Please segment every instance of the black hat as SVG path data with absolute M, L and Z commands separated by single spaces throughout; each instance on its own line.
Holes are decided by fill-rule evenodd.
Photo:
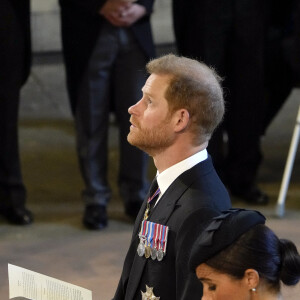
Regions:
M 212 220 L 205 230 L 201 232 L 193 245 L 191 252 L 189 263 L 189 268 L 194 272 L 197 266 L 203 263 L 231 244 L 251 228 L 258 224 L 265 224 L 265 218 L 259 211 L 240 209 L 229 209 L 231 210 L 224 211 L 218 216 L 213 218 Z

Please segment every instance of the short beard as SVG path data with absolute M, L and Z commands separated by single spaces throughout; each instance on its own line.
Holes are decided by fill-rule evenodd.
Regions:
M 169 119 L 158 126 L 154 128 L 150 129 L 138 129 L 142 131 L 136 137 L 130 132 L 127 137 L 128 142 L 132 145 L 135 146 L 145 152 L 150 156 L 154 156 L 162 152 L 167 148 L 173 144 L 174 139 L 175 138 L 168 134 L 166 130 L 166 126 L 169 120 Z

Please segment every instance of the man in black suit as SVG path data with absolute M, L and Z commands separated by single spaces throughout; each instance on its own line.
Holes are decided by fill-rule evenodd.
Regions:
M 289 1 L 272 0 L 272 4 L 270 7 L 270 15 L 268 25 L 265 58 L 265 68 L 266 104 L 263 128 L 263 134 L 265 134 L 269 126 L 272 122 L 289 96 L 294 87 L 299 86 L 300 80 L 300 60 L 299 56 L 300 50 L 300 0 L 287 0 Z
M 18 138 L 18 113 L 21 87 L 26 81 L 29 75 L 31 55 L 30 30 L 30 5 L 29 0 L 1 0 L 0 5 L 0 91 L 0 213 L 10 222 L 14 224 L 21 225 L 29 224 L 34 220 L 31 212 L 25 208 L 26 192 L 22 177 L 19 153 Z
M 264 118 L 264 51 L 269 10 L 269 1 L 251 0 L 189 0 L 173 0 L 173 16 L 175 36 L 179 54 L 198 59 L 215 68 L 224 79 L 223 87 L 227 89 L 225 99 L 227 103 L 226 115 L 224 121 L 215 133 L 209 146 L 209 150 L 214 160 L 217 171 L 233 195 L 253 204 L 268 204 L 268 196 L 259 189 L 256 182 L 258 170 L 262 159 L 260 144 L 261 133 L 263 128 Z
M 209 220 L 219 212 L 231 206 L 228 194 L 213 166 L 212 161 L 206 150 L 210 138 L 214 130 L 223 117 L 224 109 L 223 97 L 218 75 L 205 65 L 194 60 L 173 55 L 168 55 L 154 60 L 147 64 L 147 69 L 150 74 L 142 90 L 144 95 L 141 100 L 129 108 L 131 126 L 128 136 L 129 143 L 138 147 L 153 157 L 157 172 L 156 181 L 159 185 L 155 188 L 154 196 L 151 191 L 143 204 L 135 222 L 132 238 L 114 300 L 151 299 L 184 299 L 189 300 L 201 298 L 202 287 L 193 275 L 189 273 L 187 262 L 193 241 Z
M 153 0 L 140 0 L 136 1 L 126 0 L 60 0 L 61 12 L 63 49 L 66 69 L 67 85 L 72 109 L 75 119 L 77 138 L 77 149 L 81 171 L 85 184 L 85 188 L 82 194 L 85 205 L 83 224 L 90 229 L 104 229 L 107 225 L 106 207 L 111 195 L 111 191 L 107 179 L 108 146 L 107 141 L 109 122 L 109 111 L 114 110 L 120 131 L 120 164 L 118 181 L 121 195 L 124 201 L 126 214 L 135 218 L 148 188 L 147 176 L 147 156 L 141 151 L 133 147 L 127 143 L 127 129 L 129 125 L 127 109 L 140 98 L 142 86 L 145 78 L 144 67 L 147 61 L 155 55 L 150 25 L 150 15 L 152 11 Z

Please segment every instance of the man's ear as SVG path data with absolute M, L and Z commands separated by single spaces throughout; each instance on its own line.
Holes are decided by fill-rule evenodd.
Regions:
M 248 287 L 250 291 L 251 290 L 256 289 L 259 283 L 260 278 L 258 272 L 254 269 L 247 269 L 244 274 L 244 277 L 245 283 Z
M 189 112 L 185 109 L 179 109 L 174 113 L 175 127 L 175 132 L 179 132 L 184 130 L 186 129 L 188 125 L 190 120 L 190 116 Z

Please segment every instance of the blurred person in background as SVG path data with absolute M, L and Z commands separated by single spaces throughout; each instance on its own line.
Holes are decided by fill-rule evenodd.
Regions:
M 212 156 L 217 171 L 233 196 L 240 198 L 250 204 L 260 204 L 264 205 L 268 203 L 268 197 L 257 185 L 257 173 L 262 160 L 260 141 L 264 118 L 264 75 L 264 52 L 266 32 L 266 27 L 269 11 L 269 1 L 251 0 L 193 0 L 189 1 L 181 0 L 173 0 L 173 19 L 177 48 L 179 54 L 200 60 L 212 67 L 224 78 L 223 86 L 225 92 L 226 110 L 225 119 L 216 131 L 209 145 L 208 149 Z
M 30 17 L 30 0 L 1 0 L 0 5 L 0 214 L 4 216 L 10 223 L 18 225 L 26 225 L 33 222 L 33 214 L 25 207 L 26 199 L 26 189 L 22 179 L 18 137 L 18 123 L 20 92 L 30 73 L 31 59 Z
M 141 96 L 141 90 L 146 76 L 144 66 L 150 58 L 155 56 L 154 47 L 150 25 L 150 17 L 154 0 L 59 0 L 61 11 L 61 18 L 63 51 L 66 70 L 67 86 L 72 110 L 75 120 L 77 140 L 77 151 L 81 172 L 85 185 L 82 195 L 85 206 L 83 224 L 89 229 L 104 229 L 107 225 L 107 205 L 111 197 L 111 190 L 107 179 L 108 159 L 108 135 L 110 110 L 114 111 L 119 128 L 120 158 L 118 182 L 120 194 L 124 202 L 126 215 L 135 219 L 148 189 L 147 170 L 148 162 L 146 154 L 127 143 L 127 136 L 129 124 L 128 113 L 128 107 L 134 104 Z
M 266 134 L 267 129 L 274 119 L 289 96 L 294 87 L 300 86 L 300 0 L 294 0 L 282 1 L 280 0 L 272 0 L 270 11 L 266 41 L 265 62 L 265 77 L 266 97 L 265 113 L 263 125 L 263 134 Z

